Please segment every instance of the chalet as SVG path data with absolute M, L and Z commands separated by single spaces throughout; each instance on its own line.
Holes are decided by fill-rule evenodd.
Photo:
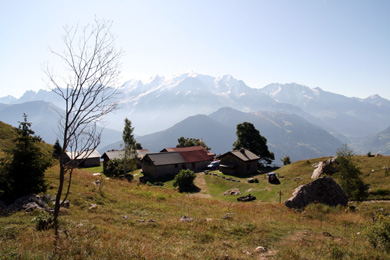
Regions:
M 67 158 L 65 159 L 67 162 L 72 161 L 73 164 L 78 167 L 95 167 L 100 166 L 100 158 L 101 156 L 98 151 L 94 150 L 92 151 L 86 151 L 81 153 L 77 151 L 75 152 L 66 152 L 66 154 Z
M 116 150 L 112 149 L 104 153 L 101 157 L 103 160 L 103 169 L 105 170 L 107 166 L 108 161 L 115 159 L 123 159 L 124 157 L 124 150 Z M 145 155 L 145 154 L 149 153 L 149 150 L 147 149 L 143 149 L 141 150 L 137 150 L 137 156 L 139 160 L 140 161 Z M 141 164 L 137 162 L 137 167 L 140 168 L 141 168 Z
M 142 169 L 144 176 L 151 178 L 157 178 L 169 175 L 175 175 L 182 169 L 186 169 L 186 162 L 180 154 L 179 152 L 161 152 L 159 153 L 149 153 L 144 156 L 142 160 Z
M 161 151 L 162 152 L 178 152 L 185 161 L 186 163 L 186 168 L 196 172 L 201 171 L 202 171 L 207 168 L 207 166 L 213 159 L 215 155 L 211 153 L 206 149 L 202 146 L 193 146 L 191 147 L 182 147 L 166 148 Z
M 259 156 L 245 149 L 230 151 L 224 154 L 219 157 L 220 161 L 220 165 L 219 167 L 220 171 L 224 174 L 233 175 L 245 175 L 255 173 L 257 172 Z

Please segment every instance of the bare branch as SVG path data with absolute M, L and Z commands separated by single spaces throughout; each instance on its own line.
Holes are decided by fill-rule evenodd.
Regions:
M 85 160 L 99 145 L 103 128 L 98 126 L 106 115 L 118 108 L 116 82 L 120 72 L 119 67 L 119 61 L 124 52 L 115 48 L 115 37 L 109 32 L 113 23 L 96 19 L 94 25 L 88 25 L 82 28 L 77 27 L 64 27 L 65 33 L 62 39 L 65 47 L 62 53 L 51 50 L 52 54 L 61 61 L 64 66 L 64 73 L 56 76 L 51 69 L 47 68 L 45 70 L 51 90 L 63 99 L 65 111 L 61 118 L 58 126 L 61 133 L 62 146 L 63 150 L 60 157 L 60 183 L 56 199 L 56 205 L 54 214 L 57 237 L 58 233 L 58 216 L 61 198 L 64 185 L 65 175 L 69 173 L 69 178 L 65 198 L 67 198 L 70 190 L 73 169 L 75 165 L 72 160 Z M 68 161 L 66 151 L 73 155 Z

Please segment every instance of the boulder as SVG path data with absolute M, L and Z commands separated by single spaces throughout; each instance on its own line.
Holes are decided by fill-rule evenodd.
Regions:
M 325 161 L 314 164 L 313 166 L 315 169 L 312 174 L 311 178 L 313 179 L 317 179 L 318 178 L 324 173 L 331 174 L 335 172 L 333 165 L 336 161 L 337 157 L 333 157 L 331 158 L 330 158 Z
M 225 192 L 224 195 L 241 195 L 241 191 L 239 189 L 235 188 L 234 189 L 230 189 Z
M 44 210 L 48 210 L 49 209 L 48 204 L 44 201 L 43 197 L 38 196 L 40 195 L 31 194 L 30 195 L 26 195 L 21 197 L 17 199 L 10 205 L 4 210 L 4 213 L 10 213 L 23 210 L 30 211 L 34 210 L 35 209 Z
M 322 177 L 308 184 L 299 186 L 293 193 L 293 196 L 285 201 L 285 205 L 290 208 L 300 209 L 313 202 L 317 203 L 321 203 L 332 206 L 335 206 L 340 204 L 346 206 L 348 202 L 348 199 L 345 193 L 335 181 L 330 177 Z

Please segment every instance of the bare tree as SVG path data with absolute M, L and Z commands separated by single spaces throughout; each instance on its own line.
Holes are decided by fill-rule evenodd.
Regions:
M 65 32 L 63 39 L 66 48 L 62 53 L 51 51 L 63 63 L 65 74 L 55 75 L 50 68 L 45 71 L 48 77 L 51 90 L 63 99 L 65 107 L 65 112 L 61 117 L 59 125 L 62 150 L 59 161 L 60 162 L 59 185 L 57 193 L 54 214 L 55 240 L 58 240 L 58 217 L 60 208 L 68 196 L 71 184 L 73 169 L 77 165 L 73 162 L 85 160 L 97 147 L 100 143 L 102 129 L 103 117 L 117 108 L 117 92 L 115 88 L 119 74 L 119 61 L 123 52 L 115 48 L 115 38 L 110 32 L 112 23 L 95 19 L 95 23 L 82 28 L 76 27 L 65 27 Z M 69 161 L 66 152 L 71 155 Z M 65 176 L 67 176 L 67 180 L 65 184 Z

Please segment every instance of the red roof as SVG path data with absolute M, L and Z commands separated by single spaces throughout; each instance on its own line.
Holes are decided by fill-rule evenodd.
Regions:
M 206 161 L 210 161 L 210 156 L 208 151 L 202 146 L 193 146 L 191 147 L 182 147 L 166 148 L 161 151 L 172 152 L 179 152 L 180 154 L 186 162 L 190 163 L 195 162 Z

